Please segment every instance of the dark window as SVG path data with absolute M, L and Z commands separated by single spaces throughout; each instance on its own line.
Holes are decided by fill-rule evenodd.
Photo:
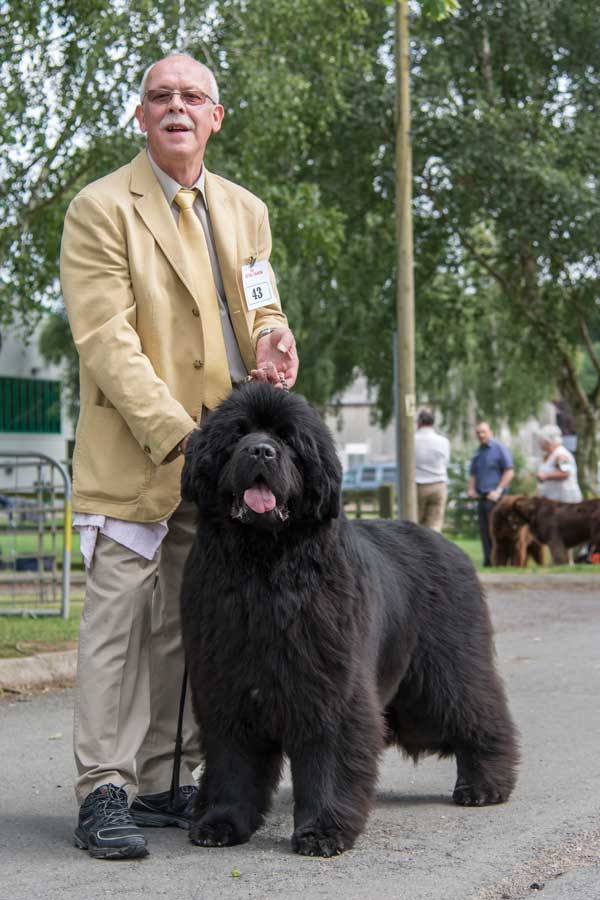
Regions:
M 365 482 L 371 481 L 375 482 L 377 478 L 377 471 L 375 467 L 363 467 L 362 472 L 362 481 Z
M 61 412 L 60 381 L 6 377 L 0 377 L 0 432 L 55 433 L 61 433 Z

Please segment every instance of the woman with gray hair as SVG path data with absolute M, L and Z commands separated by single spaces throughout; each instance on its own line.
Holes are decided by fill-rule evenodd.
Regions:
M 538 494 L 549 499 L 567 502 L 580 502 L 583 498 L 578 484 L 577 469 L 575 458 L 562 444 L 562 434 L 557 425 L 547 425 L 542 428 L 538 435 L 539 444 L 543 454 L 543 459 L 538 469 L 537 478 L 539 483 Z

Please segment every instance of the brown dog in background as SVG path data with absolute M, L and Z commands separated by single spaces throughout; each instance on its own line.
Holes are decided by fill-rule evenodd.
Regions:
M 512 513 L 519 518 L 521 522 L 527 525 L 535 538 L 548 546 L 555 564 L 564 564 L 569 562 L 568 549 L 588 542 L 596 547 L 600 546 L 600 499 L 594 499 L 573 503 L 557 501 L 535 496 L 531 497 L 516 496 L 512 505 Z
M 494 507 L 490 515 L 490 532 L 492 540 L 491 562 L 493 566 L 505 566 L 526 567 L 529 556 L 538 564 L 544 564 L 544 550 L 543 545 L 532 533 L 530 528 L 514 510 L 515 501 L 530 499 L 523 496 L 517 495 L 503 497 Z

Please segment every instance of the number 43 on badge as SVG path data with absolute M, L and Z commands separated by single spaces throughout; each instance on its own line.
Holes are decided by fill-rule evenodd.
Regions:
M 252 264 L 242 266 L 242 278 L 246 303 L 249 310 L 253 310 L 268 305 L 273 302 L 273 296 L 269 278 L 269 270 L 268 261 L 256 261 Z

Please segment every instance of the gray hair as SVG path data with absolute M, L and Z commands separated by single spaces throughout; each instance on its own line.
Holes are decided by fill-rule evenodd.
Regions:
M 541 428 L 538 433 L 538 441 L 540 442 L 544 441 L 551 444 L 562 444 L 562 433 L 559 427 L 556 425 L 549 424 Z
M 140 102 L 143 102 L 144 97 L 146 90 L 146 86 L 149 75 L 154 66 L 162 60 L 172 56 L 180 56 L 185 57 L 199 64 L 203 69 L 208 79 L 209 85 L 210 97 L 217 103 L 219 103 L 219 91 L 216 79 L 212 71 L 203 63 L 196 59 L 190 54 L 184 51 L 173 50 L 160 59 L 155 61 L 147 67 L 142 77 L 140 88 Z

